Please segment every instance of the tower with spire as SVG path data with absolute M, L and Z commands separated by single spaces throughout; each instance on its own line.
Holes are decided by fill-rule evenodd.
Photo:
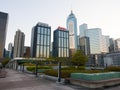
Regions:
M 67 26 L 68 31 L 69 29 L 69 38 L 70 52 L 71 54 L 75 52 L 77 49 L 77 20 L 72 10 L 71 11 L 71 12 L 68 17 L 67 20 L 66 24 Z

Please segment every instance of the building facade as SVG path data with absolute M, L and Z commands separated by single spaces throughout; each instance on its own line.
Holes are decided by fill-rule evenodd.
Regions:
M 101 38 L 101 53 L 109 53 L 109 48 L 110 44 L 109 40 L 109 36 L 102 35 Z
M 82 50 L 82 52 L 86 55 L 90 55 L 90 42 L 89 37 L 82 37 L 79 39 L 80 45 L 80 50 Z
M 69 31 L 62 27 L 58 27 L 54 32 L 54 36 L 53 49 L 53 56 L 56 57 L 69 57 Z
M 50 55 L 50 51 L 51 37 L 51 26 L 47 25 L 49 24 L 39 22 L 38 24 L 37 22 L 37 25 L 33 27 L 31 37 L 31 57 L 38 58 L 48 58 Z
M 12 43 L 9 43 L 8 48 L 9 54 L 9 58 L 12 58 L 12 55 L 10 55 L 14 53 L 12 53 L 13 51 L 13 49 L 12 51 L 13 47 Z
M 100 54 L 101 52 L 101 35 L 102 37 L 101 29 L 99 28 L 95 28 L 87 29 L 87 24 L 84 24 L 80 25 L 80 38 L 82 36 L 89 37 L 90 45 L 90 54 Z
M 82 37 L 86 36 L 86 31 L 88 28 L 86 23 L 85 23 L 79 26 L 79 28 L 80 32 L 79 30 L 80 34 L 79 33 L 80 37 Z
M 14 58 L 19 57 L 23 57 L 24 53 L 24 44 L 25 38 L 25 34 L 19 30 L 17 31 L 16 32 L 14 39 L 14 56 L 13 54 Z
M 3 56 L 5 45 L 6 38 L 6 34 L 7 30 L 6 32 L 7 28 L 8 14 L 6 13 L 0 12 L 0 58 L 4 57 Z
M 115 51 L 120 51 L 120 38 L 119 38 L 115 40 Z
M 101 29 L 99 28 L 94 28 L 90 29 L 87 29 L 86 32 L 86 36 L 89 37 L 90 43 L 90 53 L 93 54 L 100 54 L 101 52 Z
M 24 49 L 24 56 L 23 57 L 29 58 L 30 56 L 30 47 L 29 46 L 25 46 Z
M 110 44 L 109 49 L 110 54 L 111 52 L 115 52 L 115 40 L 112 38 L 110 38 L 109 41 Z
M 67 19 L 67 30 L 69 30 L 69 42 L 70 48 L 70 52 L 73 53 L 77 50 L 77 20 L 75 16 L 72 11 L 71 12 Z
M 104 60 L 104 66 L 120 66 L 120 52 L 112 52 L 114 53 L 109 53 L 105 55 Z

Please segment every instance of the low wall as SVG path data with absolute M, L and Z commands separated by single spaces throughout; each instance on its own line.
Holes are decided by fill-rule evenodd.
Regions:
M 90 88 L 99 88 L 107 86 L 111 86 L 120 84 L 120 72 L 111 72 L 107 73 L 98 73 L 92 74 L 78 73 L 73 73 L 71 74 L 71 78 L 66 79 L 69 80 L 71 84 L 79 85 Z
M 120 72 L 109 72 L 107 73 L 96 73 L 92 74 L 80 73 L 71 73 L 71 78 L 80 79 L 82 80 L 93 81 L 106 80 L 116 78 L 120 78 Z

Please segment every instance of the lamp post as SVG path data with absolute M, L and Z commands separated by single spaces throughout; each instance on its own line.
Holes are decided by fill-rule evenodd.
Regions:
M 36 60 L 36 63 L 35 74 L 37 78 L 38 69 L 37 71 L 38 67 L 38 62 Z
M 22 71 L 24 72 L 24 64 L 23 62 L 23 67 Z
M 61 62 L 58 62 L 58 82 L 61 82 Z

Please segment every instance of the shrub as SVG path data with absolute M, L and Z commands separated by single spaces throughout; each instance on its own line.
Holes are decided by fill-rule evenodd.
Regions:
M 31 66 L 26 68 L 28 69 L 26 70 L 31 71 L 35 71 L 35 66 Z
M 44 66 L 38 66 L 37 70 L 38 69 L 52 69 L 52 67 Z M 27 70 L 30 71 L 35 71 L 36 66 L 35 68 L 35 66 L 31 66 L 27 67 Z
M 109 68 L 108 66 L 105 70 L 111 71 L 115 71 L 120 72 L 120 67 L 114 66 L 110 66 Z
M 85 66 L 76 66 L 78 67 L 73 66 L 69 66 L 69 67 L 60 68 L 63 70 L 85 70 Z
M 62 70 L 61 73 L 61 77 L 64 78 L 70 77 L 70 75 L 73 70 Z M 56 70 L 49 70 L 45 71 L 45 74 L 48 75 L 57 77 L 58 75 L 58 71 Z
M 99 73 L 108 72 L 104 70 L 61 70 L 61 76 L 62 78 L 66 78 L 70 77 L 71 73 Z M 49 70 L 45 71 L 45 74 L 48 75 L 57 77 L 58 75 L 58 71 L 56 70 Z
M 35 66 L 35 64 L 31 63 L 24 63 L 24 66 Z

